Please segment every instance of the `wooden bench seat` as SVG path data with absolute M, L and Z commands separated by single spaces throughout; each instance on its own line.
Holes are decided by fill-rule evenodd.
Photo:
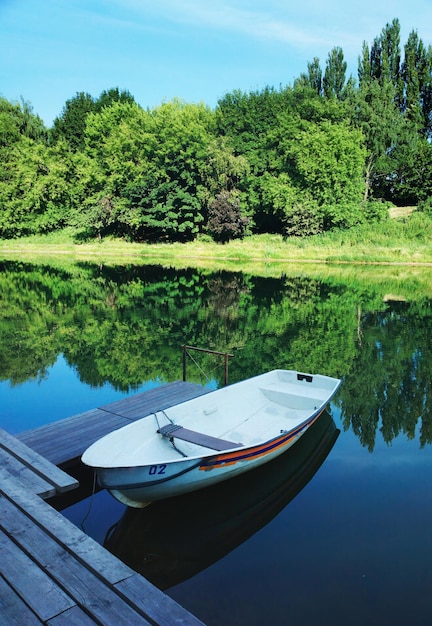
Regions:
M 233 442 L 204 434 L 193 430 L 187 429 L 181 426 L 174 424 L 169 424 L 158 429 L 157 432 L 168 439 L 175 438 L 204 447 L 218 451 L 223 451 L 243 446 L 243 444 Z

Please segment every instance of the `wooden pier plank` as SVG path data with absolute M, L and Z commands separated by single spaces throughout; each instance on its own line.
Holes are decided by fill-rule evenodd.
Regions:
M 37 497 L 23 489 L 19 484 L 12 481 L 0 467 L 0 491 L 9 502 L 13 503 L 14 509 L 11 515 L 9 515 L 10 508 L 3 503 L 0 519 L 8 520 L 9 532 L 16 534 L 20 531 L 24 533 L 33 526 L 40 527 L 48 534 L 55 538 L 59 545 L 69 550 L 73 545 L 73 551 L 84 563 L 88 563 L 94 570 L 103 572 L 104 577 L 111 585 L 119 581 L 131 574 L 131 570 L 120 561 L 111 559 L 111 555 L 90 537 L 81 531 L 62 515 L 49 506 L 40 506 L 45 504 Z M 20 526 L 14 530 L 14 518 L 20 511 L 26 515 L 28 525 L 24 524 L 24 517 L 20 518 Z
M 165 409 L 180 403 L 208 393 L 210 390 L 200 385 L 179 381 L 174 382 L 155 387 L 139 394 L 132 395 L 104 406 L 103 409 L 134 421 L 154 412 Z
M 89 615 L 93 621 L 108 626 L 120 624 L 180 624 L 198 626 L 201 622 L 175 602 L 81 531 L 59 513 L 8 475 L 4 469 L 0 468 L 0 528 L 3 533 L 3 545 L 9 545 L 9 553 L 13 555 L 12 545 L 19 548 L 22 554 L 18 559 L 26 567 L 20 567 L 20 573 L 14 568 L 10 556 L 4 561 L 2 573 L 16 594 L 46 623 L 67 624 L 64 611 L 70 611 L 76 604 L 75 616 L 78 609 Z M 54 606 L 46 606 L 43 614 L 34 595 L 40 594 L 48 605 L 52 594 L 46 592 L 48 584 L 53 584 L 59 595 L 54 597 Z M 69 605 L 62 608 L 61 603 L 62 593 L 66 593 Z M 43 574 L 34 575 L 39 569 Z
M 129 624 L 142 624 L 144 615 L 139 614 L 135 609 L 124 602 L 122 596 L 113 592 L 113 586 L 103 579 L 103 575 L 97 575 L 87 564 L 83 564 L 74 554 L 57 542 L 56 538 L 46 534 L 42 528 L 34 524 L 28 524 L 25 514 L 17 509 L 9 502 L 9 512 L 4 502 L 3 506 L 1 524 L 12 537 L 19 537 L 20 547 L 25 554 L 21 553 L 21 558 L 17 558 L 17 571 L 14 576 L 10 562 L 8 566 L 9 581 L 21 596 L 28 598 L 27 603 L 32 602 L 31 609 L 44 621 L 51 618 L 78 603 L 84 610 L 91 611 L 92 616 L 104 624 L 117 624 L 123 622 Z M 66 588 L 69 605 L 60 607 L 52 602 L 53 592 Z M 50 603 L 45 601 L 49 593 Z M 134 575 L 129 570 L 127 576 Z M 36 586 L 38 594 L 33 593 Z
M 128 422 L 120 416 L 110 414 L 100 409 L 93 410 L 43 426 L 16 435 L 18 439 L 35 450 L 56 465 L 63 465 L 80 458 L 86 447 L 86 442 L 92 443 L 104 435 L 123 426 Z
M 180 381 L 175 381 L 125 398 L 92 410 L 46 425 L 17 434 L 18 439 L 54 464 L 64 466 L 79 459 L 87 447 L 103 436 L 129 423 L 157 411 L 163 410 L 209 392 L 210 390 L 199 385 Z
M 0 428 L 0 456 L 3 466 L 8 466 L 8 471 L 19 479 L 24 481 L 31 488 L 42 497 L 46 498 L 59 493 L 63 493 L 77 487 L 78 482 L 62 470 L 12 435 Z
M 160 595 L 159 591 L 156 587 L 147 590 L 143 596 L 142 587 L 142 577 L 136 574 L 120 582 L 115 585 L 116 589 L 122 592 L 128 597 L 133 600 L 135 605 L 141 607 L 146 613 L 154 624 L 161 626 L 173 626 L 173 624 L 180 626 L 204 626 L 202 622 L 190 614 L 186 613 L 184 608 L 174 602 L 171 598 L 165 594 Z
M 56 490 L 54 486 L 35 473 L 29 468 L 21 463 L 14 457 L 7 453 L 4 449 L 0 448 L 0 466 L 7 470 L 9 474 L 13 476 L 33 492 L 43 498 L 49 498 L 56 495 Z
M 54 617 L 46 622 L 46 626 L 95 626 L 95 621 L 77 605 L 66 611 Z
M 34 626 L 42 623 L 23 601 L 20 597 L 1 575 L 0 578 L 0 623 L 9 626 Z
M 42 568 L 37 566 L 4 532 L 0 532 L 0 548 L 2 557 L 0 563 L 0 571 L 3 576 L 7 576 L 9 584 L 20 597 L 26 599 L 25 603 L 37 616 L 42 622 L 61 613 L 75 604 L 73 600 L 65 594 L 45 572 Z M 46 547 L 43 542 L 42 549 Z M 33 592 L 37 588 L 37 593 Z M 49 596 L 49 602 L 46 601 Z

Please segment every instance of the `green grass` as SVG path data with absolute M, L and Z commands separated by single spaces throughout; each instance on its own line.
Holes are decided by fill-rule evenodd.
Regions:
M 29 261 L 67 257 L 71 260 L 93 260 L 98 262 L 122 264 L 129 263 L 154 263 L 179 267 L 193 266 L 214 269 L 220 268 L 248 270 L 251 266 L 260 271 L 285 267 L 289 264 L 365 264 L 432 265 L 432 220 L 423 213 L 416 213 L 407 218 L 389 220 L 377 224 L 359 226 L 348 231 L 334 231 L 307 238 L 289 238 L 285 240 L 279 235 L 255 235 L 223 245 L 199 239 L 185 244 L 176 243 L 152 244 L 129 243 L 121 239 L 109 238 L 81 243 L 76 232 L 69 229 L 45 235 L 40 235 L 10 240 L 0 240 L 0 258 L 7 259 L 17 258 Z

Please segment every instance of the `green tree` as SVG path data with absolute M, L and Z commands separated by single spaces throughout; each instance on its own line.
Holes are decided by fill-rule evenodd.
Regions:
M 420 133 L 425 137 L 429 137 L 432 129 L 432 47 L 426 48 L 416 31 L 412 31 L 409 35 L 404 51 L 404 60 L 402 69 L 402 73 L 405 89 L 404 109 L 409 120 L 413 122 Z
M 326 65 L 323 81 L 323 87 L 324 95 L 328 98 L 333 96 L 337 98 L 341 98 L 346 82 L 346 74 L 347 64 L 344 58 L 343 52 L 340 47 L 335 48 L 329 53 Z
M 155 139 L 147 128 L 148 115 L 136 103 L 124 102 L 114 102 L 111 106 L 103 107 L 99 113 L 89 113 L 87 120 L 85 134 L 85 147 L 78 157 L 80 195 L 82 199 L 81 211 L 77 216 L 90 234 L 104 235 L 108 233 L 126 234 L 133 237 L 139 227 L 140 221 L 139 213 L 129 204 L 126 192 L 128 185 L 142 177 L 144 173 L 151 174 L 152 166 L 148 156 L 155 147 Z
M 327 120 L 336 123 L 340 122 L 346 117 L 348 109 L 344 103 L 335 98 L 327 99 L 320 96 L 315 79 L 319 82 L 319 62 L 317 58 L 309 67 L 310 77 L 296 82 L 294 88 L 287 87 L 278 91 L 267 88 L 263 91 L 246 94 L 238 91 L 228 95 L 218 103 L 216 114 L 218 125 L 218 132 L 229 139 L 234 151 L 246 158 L 250 169 L 239 185 L 243 200 L 248 207 L 248 214 L 251 218 L 251 227 L 258 232 L 285 232 L 287 215 L 292 211 L 294 206 L 301 207 L 308 213 L 310 208 L 307 203 L 297 202 L 297 193 L 300 189 L 305 194 L 305 188 L 299 181 L 299 172 L 292 154 L 295 150 L 295 144 L 310 128 Z M 285 207 L 283 205 L 284 199 L 289 198 Z
M 388 80 L 394 87 L 394 96 L 396 104 L 401 108 L 403 101 L 403 82 L 401 72 L 400 29 L 399 19 L 394 19 L 391 23 L 386 25 L 379 36 L 375 38 L 370 50 L 366 42 L 363 41 L 362 54 L 359 58 L 358 74 L 360 87 L 375 80 L 384 85 Z
M 214 115 L 205 105 L 188 105 L 179 101 L 170 102 L 146 112 L 136 104 L 128 101 L 115 103 L 89 116 L 86 131 L 86 156 L 88 160 L 85 205 L 88 217 L 92 216 L 93 226 L 105 224 L 110 231 L 141 239 L 191 239 L 198 233 L 204 222 L 205 205 L 209 195 L 207 187 L 209 168 L 209 147 L 214 140 Z
M 405 133 L 401 134 L 397 146 L 391 155 L 392 169 L 392 176 L 385 178 L 382 185 L 378 190 L 381 196 L 390 197 L 400 205 L 416 205 L 432 197 L 432 147 L 429 141 L 415 132 L 409 120 L 405 120 L 407 127 Z
M 37 141 L 47 142 L 47 136 L 48 132 L 41 118 L 33 113 L 32 105 L 28 102 L 22 99 L 20 103 L 12 103 L 5 99 L 0 97 L 0 148 L 11 146 L 23 136 L 31 139 Z
M 299 78 L 295 80 L 295 85 L 297 88 L 308 87 L 314 90 L 318 95 L 322 95 L 323 87 L 323 77 L 322 70 L 320 66 L 320 62 L 318 57 L 314 57 L 313 62 L 308 62 L 307 67 L 307 73 L 302 73 Z
M 53 126 L 51 130 L 51 141 L 55 143 L 61 139 L 65 139 L 68 143 L 73 151 L 75 151 L 83 149 L 85 141 L 84 137 L 85 133 L 87 115 L 94 110 L 94 102 L 93 98 L 90 94 L 83 92 L 77 92 L 73 98 L 67 100 L 60 115 L 54 119 Z
M 248 160 L 242 155 L 235 155 L 232 147 L 230 138 L 225 136 L 217 136 L 210 140 L 207 148 L 207 152 L 205 182 L 205 187 L 213 196 L 220 191 L 232 191 L 237 189 L 242 186 L 245 178 L 250 172 L 250 168 Z
M 0 237 L 10 237 L 47 232 L 60 228 L 68 224 L 69 216 L 74 204 L 74 194 L 76 187 L 74 164 L 67 146 L 63 141 L 53 147 L 48 147 L 41 143 L 23 136 L 7 153 L 0 167 L 1 176 L 0 185 Z
M 267 172 L 260 178 L 260 186 L 262 201 L 261 209 L 259 218 L 261 223 L 264 224 L 267 231 L 280 233 L 284 232 L 285 226 L 289 215 L 299 199 L 299 194 L 290 177 L 287 172 L 280 172 L 279 174 Z
M 365 154 L 362 134 L 357 130 L 351 128 L 349 124 L 335 123 L 325 120 L 318 124 L 306 123 L 302 122 L 294 136 L 287 138 L 287 133 L 292 132 L 292 119 L 286 119 L 286 123 L 281 125 L 279 131 L 282 135 L 279 145 L 279 157 L 282 167 L 289 175 L 295 187 L 306 193 L 320 205 L 328 203 L 349 202 L 361 202 L 364 189 L 363 169 Z
M 104 90 L 94 102 L 92 109 L 93 112 L 100 112 L 104 107 L 111 106 L 115 102 L 128 102 L 132 104 L 135 103 L 135 99 L 129 91 L 125 90 L 121 90 L 117 87 Z
M 429 188 L 428 176 L 424 177 L 425 185 L 420 184 L 420 175 L 424 174 L 428 158 L 428 151 L 421 140 L 429 136 L 431 125 L 432 100 L 431 79 L 431 51 L 426 48 L 416 32 L 411 32 L 404 50 L 404 59 L 401 63 L 399 20 L 395 19 L 384 28 L 380 36 L 375 39 L 370 52 L 364 42 L 362 56 L 359 60 L 359 90 L 351 100 L 356 101 L 354 119 L 364 133 L 368 152 L 366 164 L 366 198 L 371 194 L 399 203 L 417 203 L 418 199 L 425 198 L 424 187 Z
M 391 174 L 391 165 L 389 159 L 389 155 L 394 149 L 397 143 L 402 121 L 399 109 L 395 101 L 395 88 L 392 82 L 388 80 L 381 82 L 375 79 L 362 82 L 351 103 L 353 107 L 353 121 L 363 134 L 367 151 L 365 162 L 365 184 L 364 201 L 368 199 L 374 189 L 379 188 L 381 181 Z
M 17 105 L 13 105 L 4 98 L 0 98 L 0 150 L 11 146 L 20 139 L 20 134 L 19 108 Z
M 177 99 L 154 109 L 148 113 L 148 131 L 151 133 L 153 148 L 148 158 L 152 166 L 128 187 L 133 207 L 139 206 L 140 214 L 140 235 L 145 238 L 152 237 L 172 238 L 182 240 L 193 239 L 201 229 L 205 220 L 208 192 L 207 188 L 209 147 L 215 137 L 214 114 L 204 105 L 188 105 Z
M 252 174 L 258 175 L 267 169 L 268 159 L 266 141 L 268 132 L 278 126 L 278 115 L 288 107 L 291 96 L 290 88 L 277 90 L 267 87 L 260 91 L 254 91 L 247 93 L 237 90 L 219 100 L 216 111 L 217 133 L 230 138 L 230 142 L 235 154 L 244 156 L 249 162 Z
M 386 25 L 381 34 L 380 39 L 380 44 L 382 53 L 381 64 L 381 78 L 391 81 L 395 88 L 395 103 L 400 107 L 403 101 L 403 89 L 404 91 L 401 63 L 400 36 L 400 24 L 398 19 L 394 19 L 391 23 Z

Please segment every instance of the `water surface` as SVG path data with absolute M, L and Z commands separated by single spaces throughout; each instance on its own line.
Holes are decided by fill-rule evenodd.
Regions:
M 430 295 L 420 282 L 381 275 L 374 281 L 358 275 L 316 278 L 301 272 L 270 279 L 230 272 L 176 271 L 159 267 L 106 268 L 85 263 L 65 268 L 9 262 L 0 264 L 0 425 L 13 434 L 182 377 L 181 345 L 185 343 L 234 353 L 229 366 L 230 383 L 278 367 L 341 377 L 344 383 L 331 405 L 305 440 L 272 464 L 224 485 L 148 507 L 141 512 L 128 509 L 103 492 L 65 510 L 65 515 L 209 624 L 344 624 L 425 624 L 430 620 L 432 577 L 431 396 L 432 364 L 432 311 Z M 188 362 L 188 378 L 214 387 L 223 382 L 223 363 L 214 357 L 198 355 Z

